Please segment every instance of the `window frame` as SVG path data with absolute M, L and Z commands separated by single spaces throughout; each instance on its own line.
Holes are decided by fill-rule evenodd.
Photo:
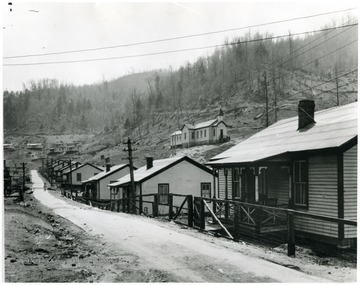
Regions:
M 294 206 L 297 208 L 303 208 L 308 209 L 309 201 L 309 189 L 308 185 L 309 177 L 308 164 L 308 160 L 294 160 L 293 162 L 292 177 L 292 184 L 293 189 L 292 194 Z M 303 201 L 297 201 L 297 198 L 299 198 Z M 296 180 L 297 176 L 299 181 Z M 300 162 L 300 166 L 299 168 L 299 164 Z M 301 186 L 300 188 L 297 186 Z M 300 192 L 299 194 L 296 192 Z M 297 173 L 295 172 L 300 171 Z
M 169 205 L 169 198 L 170 188 L 169 183 L 159 183 L 158 186 L 158 204 L 161 205 Z M 167 186 L 167 193 L 160 193 L 160 187 L 165 187 L 163 186 Z
M 211 199 L 211 182 L 202 182 L 200 186 L 200 193 L 201 197 L 207 199 Z M 203 193 L 204 190 L 209 191 L 209 197 L 205 197 Z M 209 189 L 203 189 L 203 186 L 209 186 Z
M 76 173 L 76 180 L 77 182 L 82 181 L 82 173 Z M 80 176 L 80 180 L 79 178 Z

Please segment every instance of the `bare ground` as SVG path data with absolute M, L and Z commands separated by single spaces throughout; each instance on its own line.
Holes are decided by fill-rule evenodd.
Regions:
M 21 205 L 9 199 L 5 199 L 5 248 L 4 257 L 6 282 L 247 282 L 279 282 L 275 275 L 304 273 L 322 282 L 356 282 L 356 259 L 341 259 L 334 257 L 319 257 L 306 248 L 297 248 L 297 258 L 286 257 L 286 247 L 274 249 L 242 242 L 235 242 L 207 234 L 200 233 L 196 230 L 180 226 L 170 222 L 123 214 L 110 213 L 96 209 L 94 213 L 89 206 L 79 208 L 79 204 L 60 196 L 59 192 L 51 191 L 49 196 L 62 200 L 68 205 L 67 211 L 90 213 L 97 217 L 107 217 L 118 223 L 125 218 L 130 223 L 143 223 L 143 225 L 156 226 L 159 235 L 170 234 L 169 240 L 177 242 L 175 247 L 165 243 L 150 241 L 157 238 L 155 233 L 151 233 L 149 237 L 133 234 L 131 225 L 127 224 L 119 226 L 123 232 L 122 236 L 112 235 L 112 231 L 104 232 L 108 225 L 97 229 L 98 221 L 93 224 L 81 222 L 76 225 L 52 212 L 59 210 L 55 207 L 51 210 L 42 204 L 30 194 L 26 196 L 26 203 Z M 238 264 L 231 259 L 238 254 L 244 256 L 247 263 L 254 262 L 259 264 L 270 261 L 278 266 L 273 274 L 263 276 L 244 270 L 239 270 Z M 213 256 L 198 253 L 202 251 L 201 246 L 213 247 Z M 227 255 L 216 259 L 216 252 L 231 252 L 233 256 Z M 195 241 L 191 248 L 188 241 Z

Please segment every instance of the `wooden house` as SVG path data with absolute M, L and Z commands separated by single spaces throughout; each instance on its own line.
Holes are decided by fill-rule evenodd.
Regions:
M 217 197 L 221 199 L 232 199 L 257 204 L 263 204 L 278 207 L 292 208 L 305 213 L 357 221 L 357 121 L 358 111 L 357 102 L 347 105 L 314 112 L 315 106 L 314 101 L 308 100 L 299 101 L 298 110 L 298 116 L 282 120 L 263 130 L 226 151 L 212 158 L 208 164 L 219 174 L 219 180 Z M 345 245 L 356 239 L 356 227 L 325 221 L 318 221 L 299 216 L 295 217 L 295 228 L 298 233 L 304 236 L 340 245 Z
M 115 182 L 120 178 L 130 173 L 130 168 L 129 164 L 118 165 L 114 166 L 106 165 L 106 170 L 99 173 L 81 182 L 85 190 L 83 196 L 85 198 L 92 200 L 103 201 L 107 201 L 111 199 L 109 190 L 107 185 Z
M 212 192 L 214 181 L 211 169 L 186 156 L 181 157 L 176 157 L 158 160 L 154 160 L 150 157 L 147 158 L 147 164 L 134 172 L 135 191 L 134 195 L 160 194 L 159 203 L 164 207 L 159 209 L 160 213 L 168 211 L 166 207 L 168 204 L 168 194 L 172 193 L 175 194 L 201 196 L 207 198 L 211 198 L 213 194 Z M 125 175 L 116 182 L 109 184 L 111 195 L 113 200 L 131 197 L 130 189 L 130 175 Z M 151 215 L 151 209 L 144 203 L 141 211 Z M 138 208 L 142 206 L 138 205 Z
M 77 167 L 71 169 L 71 171 L 68 167 L 67 170 L 62 173 L 63 178 L 62 180 L 64 184 L 68 185 L 72 184 L 74 186 L 80 189 L 82 185 L 82 181 L 86 180 L 98 174 L 103 171 L 103 169 L 99 167 L 89 163 L 85 163 L 85 164 L 80 165 Z
M 66 172 L 70 170 L 70 166 L 68 162 L 67 164 L 66 161 L 64 164 L 60 164 L 60 166 L 56 167 L 53 171 L 53 175 L 55 179 L 56 180 L 62 182 L 62 180 L 63 176 L 62 176 L 64 172 Z M 72 162 L 71 164 L 71 168 L 75 168 L 81 165 L 81 163 L 79 162 Z
M 182 133 L 181 131 L 177 131 L 175 132 L 170 135 L 170 147 L 173 148 L 182 147 Z
M 224 113 L 220 108 L 220 112 L 217 118 L 215 119 L 195 124 L 191 124 L 187 123 L 182 126 L 181 130 L 173 133 L 170 137 L 170 142 L 171 148 L 182 146 L 183 147 L 189 147 L 197 145 L 213 144 L 218 143 L 224 142 L 229 140 L 228 134 L 228 130 L 229 126 L 224 122 Z

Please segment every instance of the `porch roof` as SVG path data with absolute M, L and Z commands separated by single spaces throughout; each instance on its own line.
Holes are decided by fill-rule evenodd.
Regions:
M 358 106 L 357 102 L 343 106 L 327 109 L 316 112 L 314 118 L 316 123 L 310 125 L 298 131 L 298 116 L 282 120 L 256 134 L 224 152 L 212 158 L 206 165 L 213 165 L 237 163 L 250 163 L 290 152 L 294 152 L 316 150 L 339 147 L 347 142 L 357 136 L 357 128 Z

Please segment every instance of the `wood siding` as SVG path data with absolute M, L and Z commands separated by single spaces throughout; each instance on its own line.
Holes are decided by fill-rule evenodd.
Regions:
M 357 145 L 352 148 L 344 153 L 344 218 L 351 220 L 357 220 Z M 344 234 L 345 232 L 345 238 L 356 238 L 357 227 L 345 225 Z
M 337 156 L 335 155 L 319 155 L 310 157 L 308 161 L 308 168 L 309 172 L 308 179 L 309 203 L 308 209 L 305 210 L 297 209 L 305 212 L 337 218 L 338 217 L 337 194 Z M 296 230 L 336 238 L 338 237 L 338 225 L 334 223 L 312 219 L 313 218 L 297 217 L 295 219 L 295 224 Z
M 225 184 L 226 179 L 225 178 L 224 169 L 219 169 L 219 199 L 226 199 L 226 195 L 225 190 L 226 189 Z M 232 199 L 232 173 L 231 168 L 228 168 L 227 185 L 228 183 L 228 199 Z
M 281 206 L 287 206 L 289 201 L 289 191 L 290 193 L 289 184 L 289 176 L 288 169 L 286 169 L 278 167 L 270 167 L 266 170 L 267 186 L 267 194 L 268 198 L 277 198 L 278 200 L 277 204 Z

